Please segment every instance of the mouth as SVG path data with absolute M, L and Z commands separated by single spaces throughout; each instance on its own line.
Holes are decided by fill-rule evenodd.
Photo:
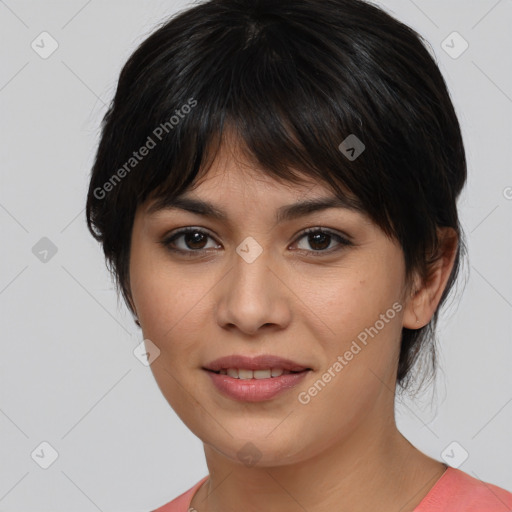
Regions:
M 246 356 L 234 354 L 229 356 L 222 357 L 210 362 L 203 368 L 206 370 L 230 375 L 234 378 L 266 378 L 277 377 L 284 373 L 296 373 L 307 370 L 313 369 L 287 358 L 266 354 L 255 357 Z M 264 374 L 259 372 L 268 372 Z M 270 371 L 270 375 L 266 374 Z M 253 372 L 251 376 L 249 372 Z
M 269 355 L 264 355 L 252 358 L 238 355 L 234 355 L 214 360 L 203 368 L 208 374 L 216 389 L 223 395 L 235 400 L 249 402 L 254 402 L 270 400 L 283 392 L 292 388 L 302 381 L 309 372 L 313 371 L 312 368 L 288 359 Z
M 276 378 L 284 375 L 301 373 L 310 370 L 310 368 L 306 368 L 302 370 L 290 371 L 292 370 L 286 370 L 282 368 L 272 368 L 256 370 L 237 368 L 223 368 L 217 371 L 205 368 L 206 370 L 219 375 L 226 375 L 235 379 L 247 380 L 254 379 L 258 380 L 263 379 Z

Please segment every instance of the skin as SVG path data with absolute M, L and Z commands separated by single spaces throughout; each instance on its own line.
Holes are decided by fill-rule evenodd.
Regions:
M 457 244 L 454 230 L 441 231 L 443 256 L 434 268 L 427 285 L 416 278 L 410 289 L 406 288 L 404 258 L 400 246 L 389 238 L 362 213 L 333 207 L 289 222 L 275 223 L 277 208 L 308 198 L 332 196 L 330 189 L 310 180 L 305 186 L 279 182 L 264 175 L 231 144 L 223 146 L 210 170 L 186 196 L 210 201 L 228 214 L 229 223 L 174 209 L 147 215 L 148 200 L 136 210 L 131 243 L 130 276 L 132 303 L 145 337 L 160 349 L 160 356 L 150 365 L 157 383 L 173 410 L 203 443 L 210 477 L 195 495 L 191 504 L 198 512 L 265 511 L 274 512 L 346 510 L 412 511 L 442 475 L 447 467 L 413 447 L 398 430 L 394 418 L 394 396 L 401 327 L 416 329 L 428 323 L 436 309 L 453 265 Z M 288 390 L 268 402 L 238 402 L 219 394 L 202 367 L 212 360 L 230 354 L 272 354 L 289 358 L 313 369 L 298 387 Z M 374 324 L 396 302 L 403 307 L 322 390 L 305 405 L 298 401 L 297 394 L 311 387 L 364 330 Z M 173 245 L 190 253 L 204 247 L 208 252 L 188 258 L 172 252 L 160 243 L 172 232 L 191 225 L 210 233 L 198 243 L 182 235 Z M 321 227 L 353 238 L 353 246 L 341 246 L 335 236 L 322 243 L 302 234 L 303 229 Z M 264 250 L 250 265 L 234 251 L 247 236 L 253 237 Z M 246 465 L 236 454 L 250 441 L 261 457 L 254 466 Z

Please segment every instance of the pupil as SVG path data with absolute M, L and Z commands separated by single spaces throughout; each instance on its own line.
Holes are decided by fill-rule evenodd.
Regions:
M 205 238 L 203 234 L 196 232 L 190 232 L 192 233 L 187 233 L 185 237 L 186 243 L 189 248 L 201 249 L 202 248 L 201 244 L 202 238 Z M 194 244 L 198 243 L 200 247 L 198 247 Z
M 322 233 L 317 233 L 309 236 L 313 239 L 313 243 L 310 242 L 311 247 L 315 249 L 324 249 L 329 246 L 329 241 L 330 235 L 329 235 Z M 315 247 L 315 244 L 318 244 L 319 241 L 321 247 Z M 327 242 L 327 244 L 322 244 L 322 240 Z

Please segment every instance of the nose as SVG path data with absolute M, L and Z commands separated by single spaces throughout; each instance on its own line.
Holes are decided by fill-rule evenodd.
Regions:
M 233 258 L 233 264 L 230 270 L 216 289 L 217 299 L 216 315 L 218 324 L 225 329 L 237 329 L 247 335 L 253 335 L 263 328 L 268 329 L 273 328 L 278 330 L 284 328 L 289 324 L 291 317 L 290 302 L 292 293 L 286 284 L 286 279 L 279 270 L 279 266 L 272 261 L 270 251 L 263 250 L 252 262 L 250 258 L 245 258 L 236 253 Z

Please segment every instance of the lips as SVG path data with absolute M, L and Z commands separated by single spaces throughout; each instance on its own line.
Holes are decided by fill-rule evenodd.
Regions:
M 219 358 L 205 365 L 203 369 L 218 373 L 222 370 L 235 369 L 240 369 L 256 371 L 258 370 L 281 369 L 286 372 L 300 372 L 312 369 L 293 360 L 271 355 L 262 355 L 255 357 L 251 357 L 239 355 L 231 355 L 225 357 Z
M 292 360 L 270 355 L 262 355 L 255 357 L 250 357 L 238 355 L 232 355 L 214 360 L 203 367 L 214 386 L 221 394 L 234 400 L 246 402 L 257 402 L 270 400 L 298 385 L 310 372 L 311 368 Z

